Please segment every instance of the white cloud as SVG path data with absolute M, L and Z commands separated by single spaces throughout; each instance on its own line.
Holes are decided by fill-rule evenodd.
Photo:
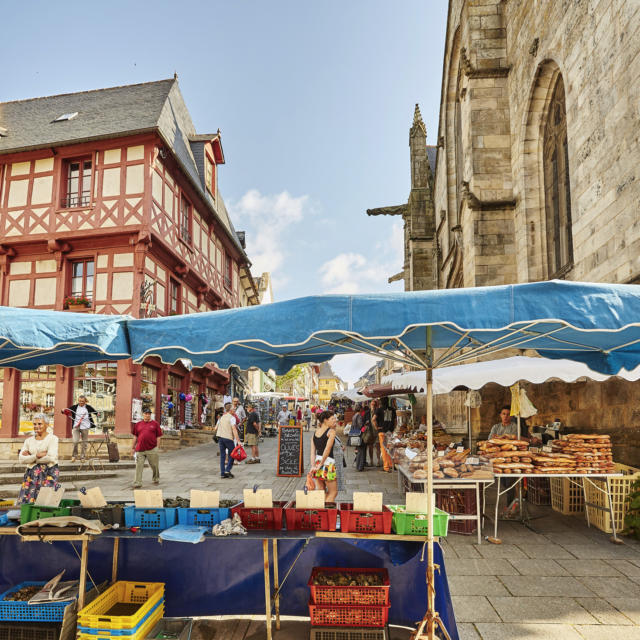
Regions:
M 284 265 L 287 253 L 283 238 L 290 235 L 290 227 L 300 223 L 310 211 L 309 197 L 305 195 L 296 198 L 286 191 L 271 195 L 263 195 L 256 188 L 245 193 L 239 201 L 229 203 L 228 206 L 235 228 L 247 231 L 247 253 L 252 263 L 252 272 L 258 275 L 264 272 L 271 272 L 274 283 L 279 282 L 281 286 L 288 278 L 283 274 L 278 274 L 279 269 Z
M 355 383 L 366 371 L 372 367 L 379 358 L 365 354 L 355 354 L 353 355 L 343 355 L 335 356 L 331 361 L 332 370 L 352 388 Z

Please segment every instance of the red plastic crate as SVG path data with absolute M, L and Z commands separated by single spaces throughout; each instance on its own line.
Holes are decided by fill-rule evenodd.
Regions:
M 354 568 L 332 567 L 315 567 L 312 571 L 308 584 L 311 594 L 311 601 L 315 604 L 364 605 L 369 606 L 390 605 L 389 596 L 390 584 L 388 572 L 385 568 Z M 323 573 L 333 574 L 340 573 L 349 575 L 366 574 L 378 574 L 382 579 L 383 584 L 379 586 L 336 586 L 314 585 L 313 581 L 316 576 Z
M 341 531 L 347 533 L 379 533 L 390 534 L 393 516 L 393 512 L 383 505 L 383 512 L 359 512 L 353 511 L 353 503 L 340 503 L 340 509 Z
M 389 610 L 389 605 L 375 606 L 343 605 L 317 605 L 310 602 L 309 607 L 311 625 L 316 626 L 349 627 L 369 627 L 380 628 L 385 626 L 388 622 Z
M 336 531 L 338 510 L 336 503 L 327 503 L 323 509 L 296 508 L 296 501 L 292 501 L 285 506 L 285 512 L 286 526 L 287 530 L 305 530 Z
M 253 530 L 282 530 L 283 512 L 284 508 L 288 503 L 284 501 L 273 501 L 273 507 L 269 508 L 249 508 L 245 507 L 243 502 L 231 509 L 232 515 L 238 513 L 244 527 Z
M 457 520 L 450 517 L 456 515 L 476 515 L 476 500 L 475 489 L 436 489 L 436 506 L 449 514 L 448 527 L 448 532 L 470 535 L 476 532 L 477 528 L 477 520 L 473 519 L 467 520 Z

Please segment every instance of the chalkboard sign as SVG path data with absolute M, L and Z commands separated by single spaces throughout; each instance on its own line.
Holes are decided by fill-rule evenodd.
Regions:
M 303 469 L 303 451 L 302 426 L 279 426 L 278 435 L 277 476 L 301 476 Z

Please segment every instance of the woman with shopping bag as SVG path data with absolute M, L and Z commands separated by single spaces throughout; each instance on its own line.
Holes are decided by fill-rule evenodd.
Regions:
M 217 437 L 220 450 L 220 478 L 233 478 L 234 476 L 231 472 L 234 462 L 234 456 L 231 455 L 239 444 L 239 437 L 236 418 L 231 412 L 231 403 L 227 403 L 223 406 L 225 411 L 218 421 L 215 428 L 215 434 Z
M 335 502 L 337 491 L 336 465 L 333 451 L 337 421 L 336 417 L 332 411 L 323 411 L 317 415 L 318 425 L 313 434 L 311 445 L 311 468 L 314 473 L 316 488 L 326 492 L 326 502 Z

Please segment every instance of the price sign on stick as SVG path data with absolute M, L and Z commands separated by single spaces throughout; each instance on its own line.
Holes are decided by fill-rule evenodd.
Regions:
M 324 509 L 325 505 L 325 492 L 321 490 L 314 490 L 306 492 L 303 490 L 296 490 L 296 508 L 315 509 Z
M 163 503 L 162 490 L 134 490 L 134 496 L 135 506 L 139 508 L 163 508 Z
M 383 496 L 382 492 L 354 492 L 353 497 L 353 511 L 378 512 L 382 512 L 382 504 Z
M 78 496 L 82 507 L 89 508 L 97 508 L 107 506 L 107 503 L 99 487 L 95 487 L 82 492 L 78 492 Z
M 213 491 L 197 490 L 191 489 L 190 494 L 190 508 L 218 508 L 220 499 L 220 491 Z
M 255 491 L 252 489 L 244 489 L 243 494 L 244 506 L 248 508 L 273 508 L 272 489 L 259 489 Z

